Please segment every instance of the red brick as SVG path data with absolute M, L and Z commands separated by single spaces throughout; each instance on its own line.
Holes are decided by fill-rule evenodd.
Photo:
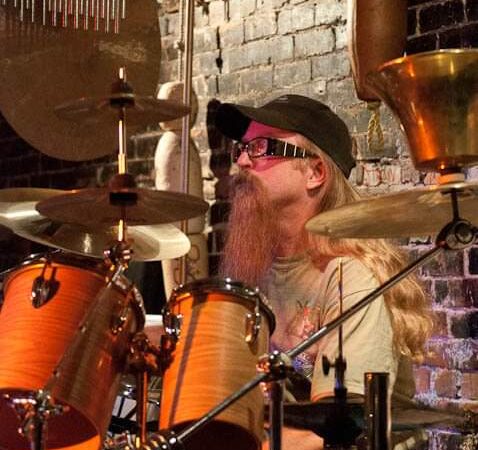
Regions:
M 437 373 L 434 384 L 434 389 L 437 395 L 441 397 L 456 398 L 458 395 L 458 388 L 456 379 L 456 375 L 457 375 L 455 371 L 444 370 Z
M 419 394 L 426 393 L 430 391 L 430 380 L 431 370 L 426 367 L 414 367 L 414 377 L 416 385 L 416 393 Z
M 478 400 L 478 373 L 464 373 L 463 376 L 462 381 L 461 396 L 464 398 L 474 400 Z
M 447 317 L 447 313 L 444 311 L 434 311 L 434 325 L 432 335 L 435 336 L 448 336 Z

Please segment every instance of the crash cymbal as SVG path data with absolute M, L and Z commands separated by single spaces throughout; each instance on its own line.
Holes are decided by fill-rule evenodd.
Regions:
M 438 233 L 453 217 L 452 212 L 451 191 L 455 190 L 457 194 L 460 216 L 474 224 L 478 224 L 478 183 L 457 182 L 431 186 L 363 200 L 321 213 L 309 220 L 306 225 L 306 229 L 311 232 L 335 238 L 392 238 L 416 236 L 426 236 Z
M 0 88 L 0 110 L 7 121 L 22 138 L 42 153 L 60 159 L 75 161 L 89 160 L 116 153 L 118 146 L 118 131 L 116 126 L 106 126 L 103 122 L 66 121 L 55 114 L 56 107 L 74 99 L 103 97 L 108 93 L 111 82 L 120 67 L 127 67 L 128 81 L 139 95 L 154 95 L 158 84 L 161 55 L 161 40 L 158 19 L 158 3 L 154 0 L 130 0 L 127 6 L 125 17 L 121 22 L 118 33 L 114 32 L 112 25 L 109 33 L 102 28 L 95 32 L 91 18 L 89 30 L 58 26 L 54 27 L 43 26 L 37 22 L 33 24 L 27 19 L 21 23 L 9 13 L 8 8 L 0 7 Z M 41 19 L 41 8 L 36 8 L 37 17 Z M 29 2 L 18 2 L 19 6 L 27 6 Z M 72 24 L 74 20 L 69 20 L 68 25 Z M 56 8 L 59 2 L 53 2 Z M 151 122 L 152 127 L 158 123 Z
M 97 126 L 99 131 L 108 127 L 115 127 L 118 121 L 118 115 L 117 110 L 111 104 L 124 103 L 127 110 L 127 116 L 126 125 L 134 127 L 151 125 L 160 122 L 173 120 L 181 117 L 188 113 L 189 109 L 186 105 L 167 100 L 160 100 L 150 96 L 140 96 L 133 93 L 121 93 L 97 98 L 82 98 L 56 107 L 55 111 L 58 117 L 73 121 L 78 124 L 87 124 L 93 126 Z
M 50 198 L 64 193 L 64 191 L 49 189 L 20 189 L 12 189 L 0 190 L 0 224 L 8 228 L 16 234 L 31 241 L 73 253 L 95 258 L 103 258 L 103 251 L 108 248 L 117 237 L 117 227 L 113 226 L 90 229 L 82 226 L 55 222 L 39 214 L 35 207 L 39 200 Z M 155 261 L 179 257 L 187 253 L 190 248 L 190 242 L 186 235 L 173 225 L 165 224 L 150 226 L 130 226 L 127 230 L 127 239 L 133 251 L 132 259 L 136 261 Z
M 183 193 L 136 188 L 124 188 L 116 190 L 109 188 L 92 188 L 81 190 L 74 190 L 39 202 L 36 207 L 40 214 L 58 222 L 93 227 L 114 225 L 121 219 L 125 220 L 127 225 L 146 225 L 170 223 L 198 216 L 205 213 L 208 208 L 208 204 L 200 198 Z

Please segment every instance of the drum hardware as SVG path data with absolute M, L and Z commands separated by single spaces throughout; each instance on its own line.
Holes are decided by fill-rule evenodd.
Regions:
M 163 370 L 163 356 L 161 350 L 156 346 L 151 344 L 147 336 L 144 332 L 137 332 L 133 338 L 130 347 L 127 364 L 129 372 L 135 375 L 136 379 L 136 388 L 135 392 L 136 406 L 135 410 L 136 414 L 136 422 L 134 444 L 133 448 L 137 449 L 141 448 L 141 445 L 146 442 L 147 433 L 150 429 L 147 419 L 147 409 L 149 401 L 147 388 L 149 384 L 149 378 L 151 374 L 156 375 L 161 375 Z
M 268 374 L 263 384 L 263 389 L 265 394 L 269 401 L 269 420 L 271 425 L 269 429 L 270 450 L 280 450 L 282 446 L 282 428 L 284 419 L 283 414 L 284 386 L 284 381 L 294 370 L 291 359 L 284 353 L 273 351 L 272 353 L 262 356 L 259 360 L 257 366 L 258 372 Z
M 343 335 L 342 324 L 338 328 L 338 355 L 333 363 L 324 355 L 322 358 L 322 371 L 327 377 L 331 368 L 334 367 L 334 388 L 333 407 L 326 419 L 324 430 L 321 436 L 324 440 L 324 444 L 325 448 L 336 449 L 349 449 L 353 447 L 361 431 L 352 416 L 347 400 L 347 389 L 345 383 L 345 373 L 347 365 L 343 353 Z M 343 313 L 343 267 L 342 260 L 340 257 L 337 268 L 339 308 L 339 318 Z M 380 450 L 391 450 L 387 447 L 383 446 Z
M 258 336 L 261 326 L 260 301 L 257 297 L 255 307 L 253 313 L 246 313 L 245 330 L 245 341 L 250 344 L 254 344 Z
M 23 397 L 17 396 L 11 398 L 8 394 L 3 396 L 8 403 L 15 411 L 21 423 L 18 432 L 23 436 L 27 438 L 30 443 L 31 450 L 46 450 L 47 421 L 50 417 L 62 414 L 68 410 L 68 406 L 56 404 L 49 393 L 43 390 L 38 390 L 37 392 L 28 394 Z
M 177 342 L 180 338 L 183 318 L 182 314 L 175 314 L 170 311 L 167 305 L 166 305 L 162 313 L 164 330 L 165 332 L 160 339 L 160 351 L 161 367 L 165 370 L 172 363 L 173 353 L 175 351 Z
M 31 296 L 32 304 L 36 309 L 42 306 L 52 299 L 58 290 L 59 286 L 59 282 L 55 279 L 56 271 L 56 267 L 51 267 L 51 263 L 49 258 L 47 257 L 44 263 L 41 274 L 33 280 Z M 51 268 L 51 274 L 49 279 L 45 279 L 45 273 L 47 268 Z
M 364 412 L 365 422 L 365 429 L 364 442 L 366 450 L 383 450 L 392 448 L 391 435 L 391 400 L 389 392 L 389 373 L 364 373 L 365 399 L 365 408 Z

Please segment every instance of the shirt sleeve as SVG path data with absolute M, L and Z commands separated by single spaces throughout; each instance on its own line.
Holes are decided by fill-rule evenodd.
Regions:
M 364 394 L 364 372 L 388 372 L 390 376 L 390 390 L 391 392 L 396 378 L 398 365 L 393 346 L 393 333 L 388 309 L 382 295 L 343 323 L 343 351 L 346 362 L 345 384 L 349 393 Z M 379 285 L 372 272 L 358 260 L 349 258 L 342 258 L 343 311 L 345 311 L 362 299 Z M 334 393 L 335 371 L 331 368 L 327 377 L 323 374 L 322 365 L 322 358 L 325 354 L 332 364 L 338 354 L 338 328 L 319 341 L 317 346 L 318 352 L 314 367 L 312 382 L 311 399 L 316 400 Z M 322 303 L 321 325 L 325 325 L 337 317 L 339 313 L 338 258 L 330 262 L 325 270 L 325 274 L 327 282 Z

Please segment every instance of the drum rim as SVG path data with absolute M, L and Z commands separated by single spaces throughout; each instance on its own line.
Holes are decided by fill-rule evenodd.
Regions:
M 232 294 L 250 300 L 259 300 L 259 308 L 264 311 L 268 319 L 270 332 L 271 336 L 276 326 L 276 319 L 267 297 L 262 293 L 258 287 L 253 288 L 249 285 L 243 282 L 234 280 L 228 277 L 217 277 L 219 276 L 192 281 L 174 288 L 168 301 L 165 307 L 176 304 L 178 298 L 188 292 L 192 294 L 210 292 L 219 292 Z
M 17 265 L 3 272 L 2 275 L 3 284 L 2 288 L 5 293 L 9 285 L 15 277 L 28 270 L 32 270 L 41 266 L 49 259 L 53 265 L 62 265 L 86 271 L 91 274 L 102 279 L 104 279 L 107 272 L 106 267 L 101 267 L 96 261 L 96 265 L 91 262 L 90 268 L 80 255 L 73 255 L 62 253 L 55 253 L 48 256 L 48 253 L 40 253 L 36 254 L 31 254 Z
M 76 254 L 72 254 L 59 250 L 51 252 L 47 251 L 39 253 L 31 253 L 20 262 L 14 266 L 2 272 L 2 276 L 5 280 L 12 273 L 25 267 L 36 264 L 43 264 L 48 258 L 52 263 L 63 264 L 94 271 L 103 275 L 107 272 L 107 268 L 100 263 L 97 259 L 93 260 L 90 258 Z

